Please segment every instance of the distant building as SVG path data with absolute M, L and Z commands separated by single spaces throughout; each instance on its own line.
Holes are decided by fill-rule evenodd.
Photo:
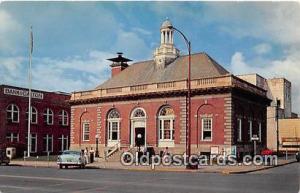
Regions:
M 70 94 L 55 92 L 49 92 L 38 90 L 32 90 L 32 109 L 31 132 L 31 151 L 32 155 L 39 155 L 44 154 L 48 151 L 52 154 L 56 154 L 69 147 L 70 125 L 69 119 L 70 117 L 70 107 L 67 102 L 70 98 Z M 6 85 L 0 85 L 0 147 L 16 147 L 19 155 L 23 155 L 23 151 L 27 151 L 28 118 L 28 89 Z
M 291 86 L 291 82 L 283 78 L 277 78 L 267 79 L 257 74 L 247 74 L 245 75 L 238 75 L 238 77 L 244 80 L 264 89 L 268 91 L 266 96 L 272 100 L 271 104 L 267 109 L 267 147 L 273 150 L 277 150 L 277 135 L 276 106 L 278 102 L 278 119 L 284 119 L 297 118 L 298 116 L 297 114 L 292 112 Z
M 296 118 L 298 119 L 279 119 L 279 138 L 280 146 L 279 150 L 283 152 L 286 151 L 291 152 L 295 152 L 300 150 L 300 119 Z
M 71 107 L 71 149 L 96 148 L 99 142 L 100 155 L 104 156 L 104 153 L 121 149 L 135 149 L 137 142 L 137 136 L 141 137 L 143 146 L 153 146 L 157 152 L 167 147 L 174 153 L 184 153 L 186 141 L 187 82 L 188 56 L 179 54 L 179 50 L 175 47 L 173 39 L 174 33 L 171 22 L 167 20 L 161 26 L 161 40 L 159 48 L 155 50 L 153 59 L 139 62 L 128 65 L 129 59 L 125 58 L 120 54 L 115 58 L 110 58 L 112 77 L 108 80 L 91 90 L 73 93 L 70 101 Z M 196 53 L 191 55 L 191 85 L 192 89 L 191 110 L 191 141 L 193 153 L 213 154 L 235 154 L 240 155 L 253 153 L 253 143 L 251 139 L 255 134 L 259 138 L 257 149 L 259 150 L 266 147 L 266 125 L 267 107 L 270 101 L 267 97 L 267 91 L 245 81 L 231 74 L 206 53 Z

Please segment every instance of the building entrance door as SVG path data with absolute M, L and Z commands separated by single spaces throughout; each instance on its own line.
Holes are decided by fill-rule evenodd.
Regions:
M 135 128 L 135 145 L 138 146 L 144 146 L 145 144 L 145 128 L 143 127 L 139 127 Z

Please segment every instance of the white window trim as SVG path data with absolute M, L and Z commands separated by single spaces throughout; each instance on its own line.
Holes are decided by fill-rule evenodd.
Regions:
M 62 124 L 60 125 L 64 126 L 68 126 L 69 119 L 67 111 L 63 110 L 62 110 L 59 116 L 60 116 L 61 120 L 62 120 Z M 66 118 L 66 123 L 65 120 L 65 116 Z
M 31 109 L 32 107 L 31 112 L 31 123 L 36 124 L 38 124 L 38 110 L 36 108 L 32 106 Z M 34 122 L 33 120 L 32 117 L 33 119 L 33 114 L 35 114 L 36 118 Z M 35 112 L 33 113 L 33 108 Z
M 68 146 L 66 147 L 68 148 L 64 149 L 64 145 L 65 145 L 64 141 L 66 138 L 66 141 L 67 145 L 68 145 L 69 141 L 68 136 L 63 135 L 62 134 L 60 138 L 57 138 L 61 141 L 61 145 L 60 152 L 62 152 L 69 149 Z
M 238 135 L 239 133 L 237 141 L 240 142 L 242 142 L 242 119 L 240 118 L 236 119 L 238 120 Z
M 207 141 L 211 142 L 213 139 L 213 119 L 210 117 L 203 117 L 201 120 L 201 127 L 202 125 L 201 132 L 201 141 Z M 210 119 L 211 121 L 211 139 L 207 140 L 209 139 L 205 139 L 203 138 L 204 136 L 204 128 L 203 130 L 204 126 L 204 119 Z
M 259 142 L 263 141 L 262 140 L 262 135 L 261 137 L 262 133 L 262 125 L 260 121 L 259 124 Z
M 108 136 L 107 140 L 110 142 L 116 142 L 120 140 L 120 118 L 115 118 L 111 119 L 108 119 L 108 134 L 107 138 Z M 117 123 L 117 139 L 115 140 L 112 139 L 112 123 Z
M 46 111 L 46 113 L 44 113 L 44 116 L 46 116 L 46 124 L 49 125 L 53 125 L 54 121 L 54 115 L 53 111 L 49 108 L 47 108 Z M 52 122 L 50 122 L 50 118 L 48 117 L 52 116 Z
M 8 106 L 6 110 L 7 113 L 8 111 L 11 115 L 11 119 L 12 117 L 11 122 L 14 123 L 19 123 L 19 116 L 20 112 L 19 107 L 15 104 L 12 104 L 8 105 Z M 14 112 L 17 112 L 18 116 L 17 114 L 17 121 L 14 121 Z M 16 107 L 17 111 L 14 111 L 14 105 Z M 11 110 L 8 110 L 8 109 L 11 105 Z
M 159 116 L 159 123 L 158 122 L 159 128 L 159 141 L 162 142 L 166 142 L 164 141 L 170 142 L 174 142 L 173 136 L 174 134 L 174 123 L 175 117 L 173 116 Z M 164 121 L 170 121 L 170 139 L 164 139 Z M 162 131 L 161 134 L 163 136 L 160 136 L 160 130 Z M 162 122 L 162 124 L 160 124 L 161 120 Z M 161 126 L 162 128 L 159 127 Z
M 138 119 L 143 120 L 147 118 L 147 116 L 146 111 L 142 108 L 138 107 L 140 108 L 136 108 L 132 111 L 131 115 L 131 119 L 140 120 Z M 139 110 L 143 111 L 144 115 L 143 117 L 135 117 L 134 114 L 137 113 L 135 112 Z
M 46 150 L 43 151 L 45 152 L 53 152 L 53 139 L 53 135 L 51 135 L 47 134 L 46 137 L 42 138 L 45 139 L 46 139 Z M 49 139 L 52 139 L 51 142 L 51 150 L 49 151 L 48 146 L 49 148 Z
M 83 126 L 82 131 L 82 139 L 85 143 L 86 142 L 90 141 L 90 123 L 83 123 L 82 128 Z M 89 139 L 87 141 L 85 138 L 85 125 L 88 125 L 89 130 L 88 135 L 89 135 Z
M 36 153 L 37 151 L 37 142 L 38 138 L 36 133 L 31 133 L 30 136 L 30 144 L 31 150 L 30 148 L 30 153 Z M 35 151 L 32 151 L 32 139 L 35 138 Z M 28 142 L 28 139 L 26 135 L 26 142 Z M 35 135 L 35 137 L 32 136 Z
M 19 133 L 9 133 L 10 135 L 8 138 L 6 135 L 6 139 L 9 138 L 9 140 L 12 144 L 14 141 L 13 142 L 14 139 L 14 134 L 17 134 L 17 144 L 19 141 Z
M 31 121 L 30 119 L 31 124 L 38 124 L 38 113 L 37 109 L 33 106 L 31 106 L 31 116 L 30 115 Z M 36 118 L 34 122 L 32 118 L 33 116 L 32 115 L 35 114 Z M 28 110 L 29 112 L 29 107 L 26 112 L 26 114 L 28 114 L 27 116 L 29 119 L 29 115 L 28 117 L 29 113 Z M 33 108 L 35 111 L 35 113 L 33 113 Z M 28 119 L 27 120 L 28 122 Z

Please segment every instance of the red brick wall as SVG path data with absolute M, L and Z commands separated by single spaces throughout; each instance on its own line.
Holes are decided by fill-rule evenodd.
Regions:
M 70 99 L 70 96 L 48 92 L 44 92 L 44 97 L 42 100 L 33 98 L 32 101 L 32 106 L 36 108 L 38 112 L 38 120 L 37 124 L 31 124 L 31 133 L 37 133 L 37 154 L 42 154 L 44 149 L 43 144 L 43 139 L 45 134 L 53 135 L 53 153 L 56 154 L 60 151 L 61 147 L 59 146 L 59 142 L 58 138 L 62 135 L 70 137 L 70 123 L 68 126 L 63 126 L 59 125 L 59 113 L 62 109 L 68 112 L 69 120 L 69 124 L 70 122 L 70 107 L 66 100 Z M 28 123 L 26 119 L 26 112 L 28 108 L 28 98 L 24 97 L 5 95 L 3 93 L 3 88 L 9 86 L 0 86 L 0 91 L 0 144 L 6 144 L 6 133 L 19 133 L 19 144 L 25 144 L 28 131 Z M 8 123 L 6 117 L 6 108 L 11 104 L 16 104 L 19 108 L 19 123 Z M 46 108 L 52 109 L 54 116 L 54 125 L 48 125 L 44 124 L 43 113 Z M 36 92 L 42 92 L 41 90 Z
M 209 152 L 211 146 L 219 146 L 221 152 L 225 147 L 229 147 L 233 145 L 237 145 L 237 151 L 249 153 L 253 145 L 249 140 L 248 132 L 249 128 L 248 120 L 253 120 L 253 134 L 257 134 L 258 130 L 258 122 L 261 121 L 262 125 L 262 143 L 258 143 L 258 151 L 265 146 L 266 140 L 266 104 L 258 99 L 235 92 L 231 93 L 204 95 L 196 96 L 192 98 L 191 111 L 191 140 L 193 151 L 196 152 L 202 151 Z M 79 143 L 78 133 L 79 133 L 79 118 L 85 107 L 89 113 L 84 115 L 82 119 L 91 120 L 93 124 L 91 135 L 91 141 L 85 145 L 94 145 L 96 129 L 98 129 L 100 134 L 100 143 L 102 147 L 106 145 L 107 141 L 107 115 L 110 110 L 116 108 L 119 112 L 121 117 L 120 128 L 121 128 L 120 135 L 121 145 L 130 145 L 130 132 L 131 122 L 130 118 L 133 110 L 138 107 L 143 108 L 147 114 L 146 129 L 147 144 L 157 147 L 158 141 L 158 124 L 157 118 L 159 110 L 165 105 L 169 105 L 174 109 L 175 117 L 175 145 L 184 149 L 185 143 L 185 97 L 177 97 L 169 98 L 156 98 L 133 101 L 124 101 L 106 102 L 102 103 L 77 106 L 73 106 L 74 110 L 74 127 L 74 139 L 73 143 L 74 147 Z M 202 129 L 201 117 L 208 116 L 213 118 L 212 122 L 213 126 L 212 137 L 211 141 L 201 141 Z M 243 142 L 237 142 L 237 117 L 243 117 Z M 98 120 L 97 124 L 94 120 Z
M 95 139 L 97 124 L 97 107 L 95 106 L 87 106 L 85 107 L 79 108 L 75 108 L 74 111 L 74 117 L 73 121 L 74 127 L 76 130 L 76 131 L 72 137 L 73 137 L 75 143 L 81 145 L 84 147 L 88 144 L 93 144 L 95 143 Z M 83 127 L 83 123 L 84 123 L 87 122 L 90 124 L 90 140 L 88 141 L 83 141 L 82 131 Z
M 222 97 L 220 98 L 219 98 L 196 99 L 192 100 L 192 126 L 191 124 L 192 132 L 192 144 L 224 144 L 224 98 Z M 211 115 L 213 119 L 212 122 L 213 126 L 212 137 L 212 141 L 203 141 L 201 140 L 202 128 L 202 124 L 201 115 L 206 115 L 204 114 Z
M 122 143 L 129 144 L 130 142 L 130 118 L 132 111 L 136 108 L 142 108 L 145 110 L 147 118 L 146 124 L 147 136 L 146 134 L 147 140 L 148 145 L 156 145 L 158 136 L 157 135 L 157 118 L 158 112 L 162 106 L 166 105 L 170 105 L 173 109 L 176 117 L 180 117 L 179 106 L 179 102 L 177 99 L 176 101 L 172 100 L 168 101 L 167 104 L 162 100 L 160 101 L 153 101 L 141 102 L 138 104 L 134 103 L 124 104 L 115 104 L 114 107 L 110 104 L 102 104 L 102 112 L 103 116 L 101 120 L 103 124 L 106 128 L 106 120 L 107 114 L 110 109 L 115 108 L 120 112 L 121 118 L 121 126 L 122 130 L 120 134 Z M 176 132 L 179 128 L 179 119 L 175 119 L 175 143 L 179 143 L 179 132 Z M 106 137 L 106 129 L 103 129 L 102 132 Z
M 172 107 L 175 113 L 175 144 L 180 144 L 180 121 L 181 111 L 179 98 L 177 99 L 161 98 L 163 99 L 157 100 L 158 99 L 140 101 L 107 103 L 99 104 L 101 107 L 101 138 L 99 142 L 102 144 L 106 144 L 107 119 L 107 115 L 110 110 L 114 108 L 118 110 L 121 117 L 121 121 L 120 125 L 121 129 L 120 134 L 121 144 L 130 144 L 130 118 L 133 110 L 138 107 L 142 108 L 145 110 L 147 118 L 146 125 L 147 139 L 147 144 L 152 145 L 157 145 L 157 127 L 157 118 L 159 110 L 165 105 L 168 105 Z M 222 97 L 216 98 L 211 97 L 206 99 L 198 99 L 196 98 L 192 100 L 192 143 L 197 145 L 197 140 L 199 144 L 224 144 L 224 100 Z M 81 106 L 74 106 L 74 144 L 79 144 L 79 128 L 83 128 L 80 125 L 80 116 L 85 108 L 88 112 L 83 115 L 82 119 L 90 120 L 93 124 L 90 138 L 93 139 L 88 143 L 95 144 L 95 135 L 97 126 L 96 125 L 95 120 L 97 120 L 97 109 L 96 105 L 83 105 Z M 200 141 L 201 125 L 201 119 L 194 116 L 198 114 L 208 114 L 213 114 L 213 138 L 212 142 L 204 142 Z

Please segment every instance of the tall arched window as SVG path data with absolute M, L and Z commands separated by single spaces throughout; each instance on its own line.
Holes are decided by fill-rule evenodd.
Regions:
M 175 133 L 174 126 L 175 119 L 174 110 L 170 107 L 166 106 L 168 107 L 164 107 L 160 110 L 158 120 L 159 118 L 159 141 L 174 141 L 174 137 Z
M 31 107 L 31 123 L 36 124 L 37 124 L 38 116 L 38 112 L 36 108 L 32 106 Z M 26 119 L 28 122 L 28 116 L 29 112 L 27 111 L 30 109 L 27 109 L 26 114 Z
M 111 142 L 115 142 L 119 141 L 120 137 L 120 116 L 119 112 L 115 109 L 112 109 L 108 114 L 108 120 L 107 118 L 108 124 L 107 122 L 108 130 L 108 145 Z M 113 145 L 112 143 L 111 145 Z
M 45 110 L 43 114 L 44 123 L 47 125 L 53 125 L 53 115 L 54 117 L 53 111 L 49 108 L 45 109 Z
M 64 110 L 62 110 L 59 114 L 59 124 L 63 126 L 67 126 L 68 124 L 68 113 Z
M 19 110 L 18 106 L 14 104 L 10 104 L 7 108 L 7 121 L 11 123 L 18 123 L 19 121 Z

